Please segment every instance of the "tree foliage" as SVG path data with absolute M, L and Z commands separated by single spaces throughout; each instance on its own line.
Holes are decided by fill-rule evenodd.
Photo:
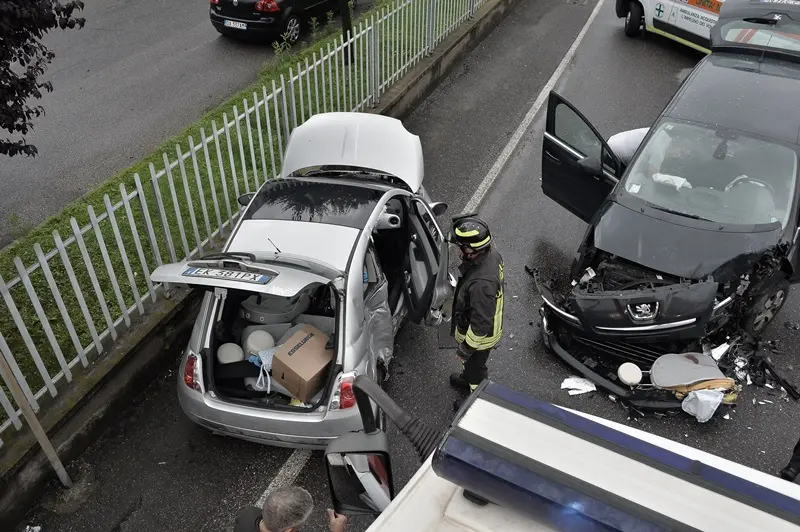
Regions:
M 58 0 L 0 0 L 0 128 L 13 136 L 26 135 L 33 127 L 33 120 L 43 115 L 45 111 L 41 105 L 32 105 L 27 102 L 32 98 L 40 99 L 43 91 L 52 92 L 52 82 L 39 80 L 55 55 L 42 42 L 43 36 L 53 28 L 65 29 L 84 26 L 85 19 L 76 17 L 74 13 L 83 9 L 84 5 L 81 0 L 73 0 L 63 3 Z M 38 149 L 24 140 L 0 137 L 0 155 L 14 156 L 20 154 L 35 156 Z

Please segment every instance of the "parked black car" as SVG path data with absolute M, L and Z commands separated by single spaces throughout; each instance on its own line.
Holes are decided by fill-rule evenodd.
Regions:
M 246 37 L 258 39 L 280 39 L 285 33 L 288 44 L 294 44 L 299 38 L 301 29 L 312 17 L 316 17 L 321 27 L 326 21 L 328 11 L 339 13 L 339 0 L 210 0 L 210 18 L 213 25 L 221 34 L 239 37 Z
M 696 353 L 683 362 L 706 365 L 709 349 L 737 337 L 758 338 L 782 308 L 791 284 L 800 280 L 798 257 L 800 118 L 800 1 L 788 0 L 751 3 L 746 0 L 727 0 L 712 34 L 712 52 L 698 63 L 647 133 L 627 168 L 598 132 L 575 107 L 553 91 L 549 98 L 542 154 L 542 192 L 589 224 L 568 279 L 549 280 L 534 272 L 544 304 L 540 309 L 544 343 L 575 370 L 640 409 L 680 408 L 680 396 L 655 384 L 654 362 L 666 354 Z M 722 373 L 715 366 L 701 375 L 687 376 L 684 384 L 671 378 L 684 392 L 704 379 L 721 379 Z M 637 365 L 642 384 L 627 382 L 619 368 L 626 362 Z

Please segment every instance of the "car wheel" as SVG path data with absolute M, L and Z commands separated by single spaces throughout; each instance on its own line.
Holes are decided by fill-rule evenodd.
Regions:
M 298 41 L 300 36 L 301 26 L 300 19 L 295 15 L 290 15 L 287 20 L 285 24 L 283 34 L 286 40 L 289 45 L 294 45 Z
M 642 30 L 644 15 L 642 4 L 637 1 L 631 1 L 626 15 L 624 28 L 626 36 L 631 37 L 637 37 L 642 34 Z
M 746 332 L 755 337 L 763 333 L 776 316 L 785 303 L 790 287 L 789 281 L 785 279 L 781 279 L 766 293 L 757 299 L 747 312 L 743 326 Z

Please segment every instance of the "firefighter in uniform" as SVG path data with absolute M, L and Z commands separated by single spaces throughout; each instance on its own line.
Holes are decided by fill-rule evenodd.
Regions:
M 461 252 L 462 263 L 459 268 L 461 274 L 455 289 L 451 332 L 458 345 L 458 356 L 463 366 L 463 371 L 454 373 L 450 377 L 450 383 L 454 388 L 470 393 L 489 375 L 486 364 L 491 350 L 498 346 L 502 333 L 504 294 L 503 258 L 491 245 L 492 238 L 487 224 L 473 215 L 455 218 L 453 225 L 453 237 Z M 454 408 L 458 409 L 463 402 L 464 398 L 455 402 Z

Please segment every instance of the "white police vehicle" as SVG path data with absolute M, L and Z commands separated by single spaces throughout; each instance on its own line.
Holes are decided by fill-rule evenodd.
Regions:
M 710 31 L 718 19 L 720 10 L 724 0 L 616 0 L 615 8 L 617 17 L 625 19 L 625 34 L 630 37 L 637 37 L 646 32 L 658 34 L 705 53 L 710 53 Z M 788 0 L 770 0 L 774 2 L 784 2 Z M 762 4 L 764 0 L 755 0 Z
M 540 401 L 488 380 L 472 393 L 442 437 L 403 411 L 370 379 L 358 376 L 354 384 L 359 410 L 366 415 L 363 431 L 342 436 L 329 445 L 325 455 L 330 490 L 336 513 L 379 515 L 366 532 L 446 531 L 631 532 L 703 531 L 751 532 L 760 530 L 774 532 L 800 532 L 800 486 L 710 454 L 637 429 Z M 378 404 L 412 442 L 425 463 L 395 498 L 385 432 L 375 427 L 369 399 Z

